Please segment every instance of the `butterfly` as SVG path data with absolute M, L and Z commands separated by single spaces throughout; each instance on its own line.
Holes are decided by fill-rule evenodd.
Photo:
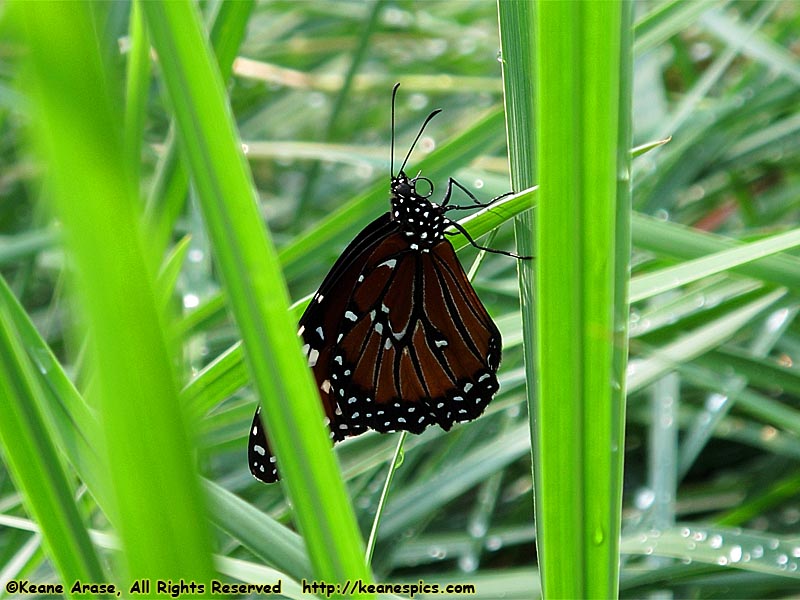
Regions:
M 434 188 L 430 180 L 419 175 L 409 179 L 404 169 L 428 122 L 441 111 L 436 109 L 426 118 L 396 176 L 391 161 L 391 210 L 367 225 L 344 250 L 311 300 L 298 324 L 303 350 L 317 382 L 332 440 L 339 441 L 371 429 L 385 433 L 403 430 L 416 434 L 435 424 L 448 431 L 455 423 L 470 421 L 481 415 L 499 388 L 497 373 L 501 358 L 501 335 L 470 283 L 447 237 L 449 225 L 462 233 L 477 248 L 518 258 L 530 258 L 479 246 L 457 222 L 447 217 L 448 211 L 467 208 L 449 204 L 455 186 L 465 192 L 477 206 L 488 206 L 503 195 L 482 205 L 469 190 L 450 177 L 441 205 L 429 200 Z M 248 461 L 251 472 L 258 479 L 269 484 L 279 479 L 275 458 L 267 443 L 259 406 L 255 414 L 249 438 Z M 392 159 L 394 155 L 394 121 L 397 83 L 392 92 Z M 426 192 L 419 191 L 418 183 L 425 182 Z

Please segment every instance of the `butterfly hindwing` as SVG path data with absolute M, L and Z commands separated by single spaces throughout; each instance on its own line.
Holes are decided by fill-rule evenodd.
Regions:
M 254 477 L 265 483 L 275 483 L 279 478 L 275 458 L 270 449 L 266 437 L 261 417 L 260 418 L 261 407 L 258 407 L 254 416 L 250 431 L 248 447 L 248 463 L 250 470 Z
M 359 272 L 352 267 L 367 260 L 373 250 L 389 231 L 397 227 L 389 221 L 388 214 L 384 214 L 365 227 L 338 258 L 304 312 L 299 323 L 299 334 L 303 341 L 303 349 L 315 376 L 331 431 L 331 437 L 338 442 L 348 434 L 337 427 L 342 411 L 327 385 L 331 348 L 330 340 L 335 339 L 343 311 L 350 295 L 342 290 L 354 289 Z M 274 457 L 267 441 L 259 407 L 253 419 L 248 444 L 248 462 L 252 475 L 267 484 L 278 480 Z

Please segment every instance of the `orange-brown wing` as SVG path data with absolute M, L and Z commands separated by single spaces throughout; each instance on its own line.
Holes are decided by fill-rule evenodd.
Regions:
M 314 373 L 334 441 L 372 429 L 382 432 L 405 430 L 417 434 L 433 423 L 448 431 L 454 423 L 473 420 L 482 413 L 499 387 L 496 376 L 501 354 L 501 336 L 460 266 L 450 242 L 445 239 L 428 249 L 412 248 L 410 241 L 387 219 L 381 218 L 362 232 L 338 260 L 301 318 L 300 331 L 308 361 Z M 277 481 L 278 475 L 258 411 L 251 430 L 249 456 L 252 473 L 264 482 Z
M 346 310 L 346 315 L 331 351 L 333 359 L 329 369 L 330 393 L 335 396 L 342 414 L 337 416 L 338 426 L 349 435 L 371 428 L 383 432 L 402 430 L 418 433 L 434 423 L 447 430 L 455 423 L 472 420 L 482 413 L 499 387 L 496 376 L 501 354 L 500 334 L 468 280 L 449 241 L 443 240 L 428 251 L 411 251 L 404 246 L 405 241 L 398 232 L 386 238 L 380 248 L 392 246 L 393 254 L 375 253 L 366 264 Z
M 392 223 L 387 212 L 361 231 L 342 253 L 327 275 L 319 289 L 312 299 L 300 320 L 298 333 L 304 341 L 303 349 L 315 376 L 332 431 L 330 436 L 336 440 L 343 439 L 348 433 L 337 434 L 338 418 L 341 412 L 328 384 L 330 377 L 331 348 L 340 328 L 340 323 L 345 314 L 345 308 L 358 284 L 358 279 L 366 263 L 387 236 L 397 229 L 397 223 Z M 248 464 L 252 474 L 258 479 L 266 483 L 273 483 L 279 479 L 275 458 L 269 447 L 259 406 L 254 416 L 248 441 Z

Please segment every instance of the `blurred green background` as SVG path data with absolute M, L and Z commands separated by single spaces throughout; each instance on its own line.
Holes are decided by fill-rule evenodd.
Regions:
M 795 365 L 800 347 L 796 295 L 800 266 L 796 253 L 779 254 L 657 294 L 641 275 L 794 228 L 800 212 L 800 2 L 650 2 L 635 2 L 634 147 L 672 137 L 670 142 L 636 156 L 633 171 L 633 272 L 623 515 L 622 597 L 787 597 L 797 593 L 800 558 L 800 375 Z M 484 199 L 509 191 L 496 4 L 490 2 L 277 2 L 263 2 L 233 16 L 215 46 L 234 68 L 226 90 L 258 195 L 258 207 L 278 252 L 292 301 L 311 294 L 354 233 L 387 209 L 391 85 L 402 82 L 397 108 L 397 154 L 404 154 L 421 121 L 436 107 L 445 110 L 426 130 L 407 171 L 422 168 L 440 192 L 451 175 Z M 30 145 L 36 125 L 26 60 L 38 54 L 16 4 L 4 11 L 0 40 L 0 270 L 3 280 L 5 402 L 30 429 L 2 429 L 5 464 L 18 464 L 15 478 L 0 470 L 0 580 L 57 581 L 65 571 L 113 581 L 113 523 L 124 529 L 119 488 L 106 474 L 96 422 L 104 413 L 85 332 L 93 318 L 74 296 L 73 259 L 64 249 L 65 224 L 54 216 L 49 166 Z M 124 155 L 105 157 L 123 164 L 138 209 L 119 216 L 120 224 L 142 224 L 155 306 L 169 306 L 160 340 L 174 367 L 161 381 L 176 391 L 180 406 L 148 413 L 154 429 L 182 438 L 175 452 L 193 451 L 206 495 L 190 515 L 208 511 L 210 524 L 196 538 L 194 572 L 243 581 L 284 580 L 283 595 L 301 597 L 295 582 L 312 574 L 299 538 L 278 523 L 293 525 L 293 510 L 278 486 L 263 487 L 250 476 L 245 461 L 246 438 L 257 401 L 235 344 L 242 338 L 222 299 L 223 286 L 196 196 L 165 157 L 173 108 L 157 67 L 132 51 L 131 4 L 119 1 L 94 9 L 97 43 L 89 45 L 116 79 L 107 83 L 109 112 L 98 111 L 97 123 Z M 537 598 L 530 453 L 515 260 L 487 255 L 473 282 L 504 336 L 501 390 L 484 416 L 447 434 L 437 429 L 408 438 L 383 516 L 372 566 L 376 581 L 474 582 L 478 598 Z M 368 434 L 338 445 L 337 452 L 361 536 L 367 538 L 396 441 L 393 437 Z M 62 565 L 35 531 L 39 521 L 22 506 L 20 477 L 44 475 L 48 461 L 59 469 L 42 477 L 55 485 L 24 488 L 45 507 L 74 503 L 62 519 L 64 549 L 69 539 L 86 557 L 81 566 Z M 15 463 L 11 446 L 37 453 L 44 465 Z M 492 247 L 513 249 L 512 227 L 499 228 Z M 215 2 L 201 5 L 207 25 L 224 13 Z M 185 476 L 178 462 L 159 471 L 173 483 Z M 149 424 L 138 422 L 132 435 L 147 445 Z M 468 246 L 458 254 L 468 270 L 478 253 Z M 102 169 L 84 162 L 77 165 L 89 181 Z M 74 203 L 72 221 L 80 223 L 82 197 L 60 201 Z M 120 338 L 110 352 L 126 357 L 128 340 Z M 102 500 L 110 486 L 118 496 L 109 507 Z M 116 247 L 105 246 L 112 270 Z M 120 243 L 118 270 L 127 269 Z M 36 414 L 24 416 L 29 397 Z M 102 316 L 113 333 L 114 317 Z

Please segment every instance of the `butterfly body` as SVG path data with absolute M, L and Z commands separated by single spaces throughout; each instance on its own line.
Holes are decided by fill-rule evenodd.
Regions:
M 501 335 L 472 287 L 444 231 L 454 222 L 446 217 L 450 196 L 454 184 L 462 187 L 451 179 L 441 206 L 416 190 L 418 181 L 431 182 L 423 177 L 408 178 L 402 168 L 391 180 L 391 210 L 367 225 L 342 253 L 311 300 L 300 321 L 299 331 L 309 366 L 313 371 L 334 442 L 370 429 L 385 433 L 401 430 L 419 433 L 432 424 L 448 430 L 456 423 L 474 420 L 484 411 L 499 387 L 496 375 L 501 357 Z M 259 408 L 253 420 L 247 459 L 253 476 L 269 484 L 280 478 L 263 430 Z

